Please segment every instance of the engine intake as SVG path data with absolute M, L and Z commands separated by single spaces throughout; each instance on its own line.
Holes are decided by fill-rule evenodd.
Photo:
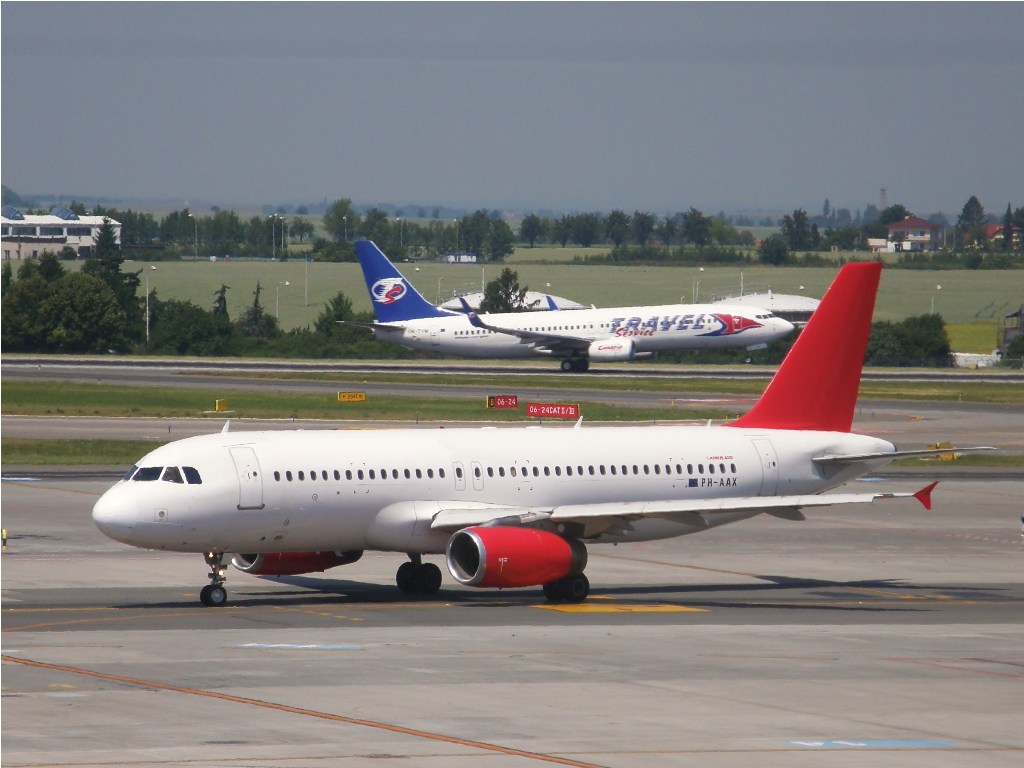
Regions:
M 253 575 L 294 575 L 324 571 L 330 568 L 355 562 L 361 558 L 363 551 L 343 552 L 299 552 L 244 554 L 236 554 L 232 560 L 232 565 L 243 572 Z
M 573 575 L 582 573 L 587 564 L 587 550 L 582 542 L 537 529 L 518 527 L 495 526 L 466 528 L 455 533 L 448 542 L 446 556 L 449 571 L 458 583 L 481 588 L 525 587 L 545 584 Z

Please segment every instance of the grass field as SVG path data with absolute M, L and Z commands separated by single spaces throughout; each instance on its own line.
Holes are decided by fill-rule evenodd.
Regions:
M 996 349 L 999 320 L 976 320 L 972 322 L 947 324 L 947 334 L 950 340 L 951 347 L 954 351 L 981 354 L 987 354 Z
M 517 271 L 522 286 L 603 307 L 699 301 L 740 293 L 741 280 L 746 294 L 766 290 L 820 298 L 834 276 L 836 268 L 713 267 L 647 267 L 585 266 L 568 263 L 545 263 L 551 256 L 540 251 L 564 251 L 560 249 L 521 249 L 504 265 L 471 266 L 428 263 L 401 266 L 409 280 L 429 301 L 446 300 L 458 293 L 480 290 L 483 283 L 496 278 L 505 265 Z M 223 283 L 231 287 L 227 294 L 229 314 L 235 319 L 252 303 L 257 281 L 262 286 L 261 303 L 271 314 L 280 309 L 280 322 L 284 330 L 311 325 L 328 300 L 341 290 L 352 300 L 356 311 L 370 311 L 370 301 L 357 263 L 258 262 L 221 260 L 214 263 L 207 261 L 161 262 L 151 265 L 141 262 L 125 264 L 127 269 L 142 270 L 160 299 L 185 299 L 205 308 L 213 307 L 214 293 Z M 892 269 L 884 272 L 874 312 L 876 320 L 896 320 L 934 311 L 953 324 L 995 321 L 1018 308 L 1024 299 L 1021 273 L 994 271 L 920 271 Z M 991 351 L 993 341 L 976 348 L 956 351 Z M 569 248 L 563 256 L 582 250 Z

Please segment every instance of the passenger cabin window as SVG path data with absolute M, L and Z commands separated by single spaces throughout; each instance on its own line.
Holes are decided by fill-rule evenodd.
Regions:
M 159 480 L 163 472 L 163 467 L 147 467 L 141 468 L 134 474 L 132 481 L 142 482 L 146 482 Z

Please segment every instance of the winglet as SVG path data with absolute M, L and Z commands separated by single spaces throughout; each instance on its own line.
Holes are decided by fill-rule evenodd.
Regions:
M 926 510 L 931 510 L 932 506 L 931 501 L 931 492 L 937 485 L 939 481 L 935 481 L 914 493 L 913 492 L 913 497 L 919 500 Z
M 549 295 L 545 295 L 546 302 L 548 310 L 553 311 L 557 311 L 558 307 L 556 303 L 553 298 Z
M 476 328 L 484 328 L 486 327 L 464 297 L 460 296 L 458 299 L 471 325 Z

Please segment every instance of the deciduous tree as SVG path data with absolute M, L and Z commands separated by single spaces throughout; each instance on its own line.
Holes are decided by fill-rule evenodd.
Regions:
M 483 300 L 480 305 L 480 313 L 495 313 L 518 312 L 529 309 L 525 302 L 525 298 L 528 291 L 527 287 L 520 287 L 517 273 L 506 266 L 498 278 L 489 282 L 485 287 Z

